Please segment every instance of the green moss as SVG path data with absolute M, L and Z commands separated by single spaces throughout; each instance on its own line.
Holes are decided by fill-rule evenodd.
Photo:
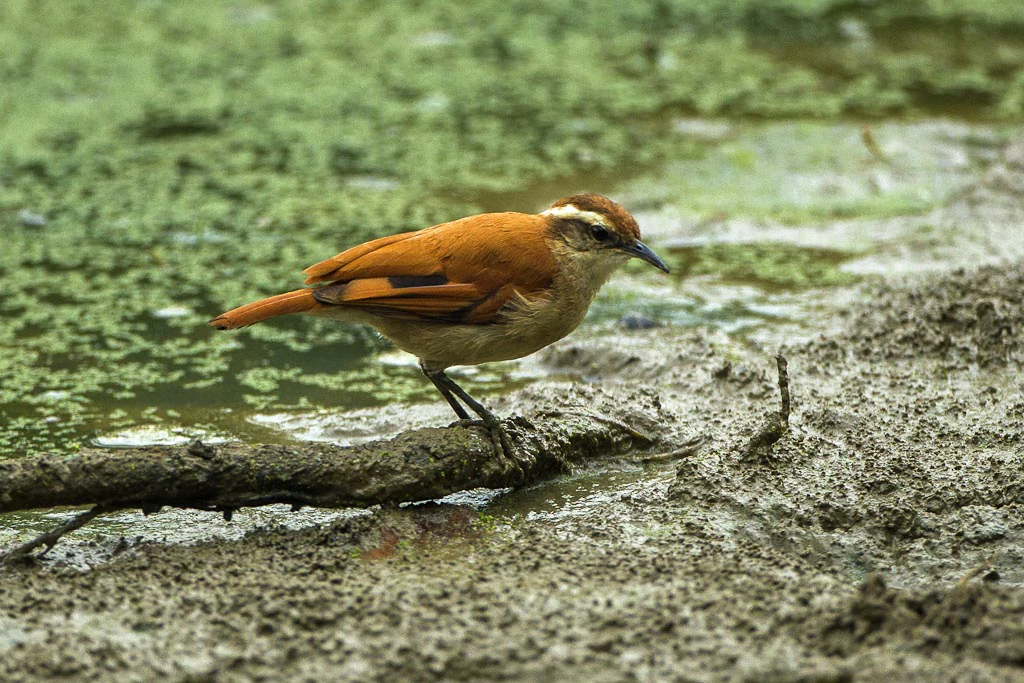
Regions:
M 497 516 L 478 511 L 476 518 L 472 523 L 472 528 L 489 535 L 495 533 L 499 527 L 499 523 L 504 523 L 506 520 L 500 520 Z

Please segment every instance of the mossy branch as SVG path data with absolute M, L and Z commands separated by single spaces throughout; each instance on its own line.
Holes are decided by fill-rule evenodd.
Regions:
M 0 462 L 0 512 L 74 505 L 93 505 L 101 512 L 134 507 L 150 513 L 164 506 L 222 511 L 228 519 L 234 509 L 278 503 L 334 508 L 435 499 L 460 490 L 479 487 L 500 488 L 531 482 L 597 454 L 616 454 L 634 446 L 650 447 L 656 440 L 625 423 L 584 412 L 546 413 L 536 424 L 525 418 L 510 419 L 504 426 L 517 452 L 514 461 L 497 452 L 487 431 L 476 425 L 412 430 L 391 439 L 348 447 L 320 443 L 296 445 L 201 444 L 198 440 L 186 446 L 153 446 L 121 450 L 87 449 L 73 455 L 48 455 Z M 52 546 L 60 536 L 52 533 L 27 547 Z M 640 422 L 655 423 L 658 416 L 637 416 Z M 24 555 L 27 551 L 15 550 L 7 556 Z

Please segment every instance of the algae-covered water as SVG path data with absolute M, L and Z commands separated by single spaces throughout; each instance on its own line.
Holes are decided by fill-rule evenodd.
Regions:
M 414 3 L 106 3 L 9 1 L 0 6 L 0 362 L 0 457 L 177 436 L 278 438 L 252 416 L 273 412 L 435 400 L 413 365 L 393 355 L 371 362 L 389 347 L 366 330 L 311 320 L 282 320 L 231 335 L 212 333 L 203 322 L 228 307 L 298 285 L 300 269 L 360 240 L 485 210 L 536 210 L 561 195 L 584 189 L 612 194 L 627 204 L 677 271 L 669 280 L 633 267 L 599 299 L 588 325 L 613 326 L 626 313 L 660 324 L 718 326 L 730 332 L 797 316 L 812 290 L 846 287 L 864 276 L 870 255 L 942 230 L 919 218 L 951 197 L 986 164 L 1020 119 L 1024 86 L 1024 9 L 998 2 L 889 3 L 862 7 L 821 0 L 762 2 Z M 821 230 L 825 221 L 911 216 L 899 235 Z M 472 390 L 487 395 L 530 380 L 513 367 L 499 366 L 465 379 Z
M 63 249 L 58 231 L 47 225 L 20 227 L 1 259 L 15 262 L 4 274 L 15 290 L 4 302 L 9 313 L 0 325 L 7 339 L 2 368 L 6 425 L 1 437 L 8 456 L 94 443 L 113 446 L 191 438 L 280 439 L 261 415 L 321 408 L 356 408 L 437 399 L 413 361 L 364 329 L 309 319 L 281 320 L 228 335 L 209 330 L 206 319 L 253 296 L 299 285 L 298 271 L 314 259 L 281 263 L 280 284 L 262 286 L 265 274 L 252 276 L 253 294 L 229 298 L 195 263 L 187 263 L 189 252 L 202 262 L 235 247 L 199 238 L 166 248 L 162 263 L 154 260 L 154 247 L 140 250 L 94 242 L 80 244 L 77 264 L 56 264 L 47 252 Z M 873 234 L 868 228 L 822 237 L 814 222 L 842 216 L 906 215 L 913 219 L 949 199 L 980 169 L 1005 132 L 999 126 L 940 123 L 889 124 L 878 131 L 883 143 L 904 151 L 898 160 L 879 164 L 860 143 L 856 125 L 805 122 L 800 124 L 734 124 L 728 137 L 687 149 L 687 155 L 597 189 L 633 200 L 650 239 L 674 270 L 671 278 L 632 265 L 600 295 L 583 330 L 628 325 L 711 326 L 737 334 L 780 319 L 800 320 L 810 296 L 829 298 L 864 279 L 855 267 L 891 243 L 917 236 L 929 219 L 911 220 L 905 234 Z M 463 372 L 468 387 L 484 394 L 507 390 L 542 375 L 511 363 Z M 302 236 L 268 235 L 283 250 L 302 249 Z M 791 193 L 779 192 L 771 178 L 807 184 Z M 236 291 L 246 269 L 240 269 L 225 291 Z M 748 180 L 743 179 L 751 164 L 767 168 Z M 352 243 L 339 233 L 337 249 Z M 829 184 L 829 177 L 841 178 L 843 186 Z

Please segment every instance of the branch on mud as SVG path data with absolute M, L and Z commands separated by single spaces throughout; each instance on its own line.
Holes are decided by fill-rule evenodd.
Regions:
M 0 512 L 73 505 L 91 505 L 95 508 L 0 558 L 0 565 L 41 545 L 51 547 L 63 534 L 78 528 L 100 513 L 135 507 L 149 513 L 166 506 L 221 511 L 227 519 L 238 508 L 280 503 L 336 508 L 436 499 L 457 491 L 479 487 L 502 488 L 532 482 L 592 456 L 620 453 L 629 448 L 654 446 L 654 439 L 629 425 L 593 414 L 566 412 L 546 416 L 539 426 L 522 417 L 507 421 L 504 426 L 516 450 L 515 461 L 495 452 L 491 438 L 483 427 L 456 425 L 451 427 L 411 430 L 392 439 L 348 447 L 325 444 L 282 445 L 206 444 L 196 441 L 186 446 L 153 446 L 121 450 L 88 449 L 71 456 L 51 455 L 0 462 Z M 657 416 L 635 415 L 640 422 L 657 423 Z
M 116 506 L 98 505 L 80 513 L 65 522 L 0 556 L 0 566 L 29 557 L 30 553 L 40 546 L 47 546 L 38 556 L 41 557 L 54 547 L 62 536 L 84 526 L 93 519 L 103 514 L 116 510 Z
M 770 414 L 760 429 L 748 442 L 743 453 L 744 459 L 753 459 L 766 460 L 770 455 L 772 446 L 788 431 L 791 406 L 791 400 L 788 371 L 788 363 L 781 353 L 776 355 L 778 378 L 778 384 L 780 391 L 780 411 Z

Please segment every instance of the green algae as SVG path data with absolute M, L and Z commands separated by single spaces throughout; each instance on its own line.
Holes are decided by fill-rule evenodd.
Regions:
M 775 243 L 718 243 L 675 249 L 669 252 L 669 263 L 681 277 L 711 275 L 728 282 L 751 283 L 768 290 L 839 286 L 851 284 L 857 280 L 856 276 L 842 271 L 839 267 L 843 262 L 853 258 L 855 254 L 835 250 L 806 248 L 795 245 Z
M 12 0 L 0 6 L 0 271 L 4 289 L 0 305 L 0 457 L 78 442 L 97 430 L 172 419 L 174 407 L 193 406 L 192 424 L 217 424 L 216 411 L 246 402 L 261 406 L 330 402 L 325 387 L 351 385 L 353 403 L 430 395 L 409 373 L 351 375 L 382 344 L 369 332 L 316 321 L 286 321 L 231 335 L 214 334 L 203 321 L 230 306 L 301 284 L 300 268 L 368 237 L 422 226 L 478 210 L 500 195 L 506 208 L 530 210 L 587 179 L 605 192 L 632 169 L 670 168 L 681 159 L 706 158 L 719 170 L 718 144 L 684 139 L 672 130 L 675 115 L 758 117 L 918 114 L 953 110 L 976 117 L 1019 121 L 1024 100 L 1024 10 L 1001 2 L 896 2 L 867 7 L 823 0 L 620 3 L 611 0 L 462 3 L 282 2 L 251 4 L 36 2 Z M 752 191 L 708 177 L 703 186 L 665 183 L 663 204 L 685 195 L 697 211 L 723 210 L 788 219 L 910 212 L 934 202 L 907 194 L 804 206 L 773 203 L 769 185 Z M 758 167 L 770 154 L 726 146 L 722 153 L 749 177 L 771 177 L 781 169 Z

